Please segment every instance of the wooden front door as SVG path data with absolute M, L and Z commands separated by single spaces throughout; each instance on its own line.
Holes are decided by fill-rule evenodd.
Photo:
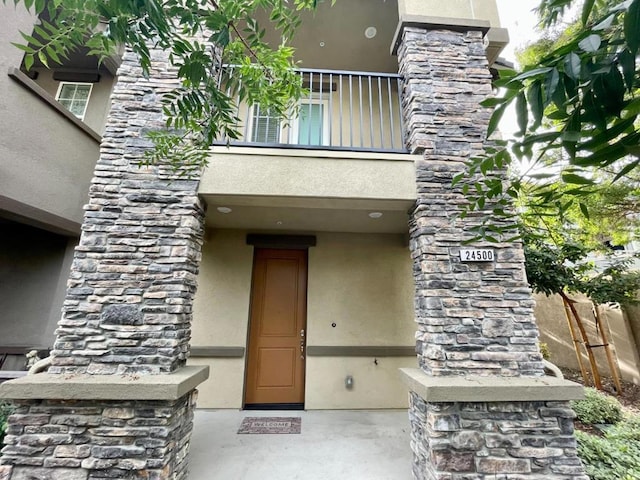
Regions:
M 245 397 L 245 406 L 302 406 L 304 402 L 304 393 L 306 333 L 307 250 L 256 249 L 254 260 L 251 301 Z

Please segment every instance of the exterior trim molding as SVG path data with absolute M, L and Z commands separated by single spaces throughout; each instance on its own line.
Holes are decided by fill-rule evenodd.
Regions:
M 248 234 L 246 238 L 246 243 L 255 247 L 265 248 L 298 249 L 307 249 L 316 246 L 316 236 L 312 235 L 277 235 L 255 234 Z
M 578 400 L 585 397 L 582 385 L 555 377 L 546 376 L 538 377 L 506 377 L 469 375 L 471 376 L 430 376 L 417 368 L 400 368 L 404 383 L 414 392 L 429 403 L 482 402 L 537 401 L 561 401 Z
M 190 348 L 190 357 L 195 358 L 207 357 L 208 358 L 243 358 L 245 354 L 245 347 L 223 346 L 201 346 L 193 347 Z
M 416 355 L 415 346 L 306 346 L 307 356 L 328 357 L 411 357 Z

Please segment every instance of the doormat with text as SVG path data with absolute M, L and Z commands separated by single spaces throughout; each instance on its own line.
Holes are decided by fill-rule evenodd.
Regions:
M 246 417 L 243 420 L 239 430 L 238 429 L 238 434 L 301 434 L 301 417 Z

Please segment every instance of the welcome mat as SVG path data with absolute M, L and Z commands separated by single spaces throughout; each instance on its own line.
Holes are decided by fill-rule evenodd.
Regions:
M 238 434 L 301 434 L 301 417 L 246 417 L 243 420 L 239 430 L 238 429 Z

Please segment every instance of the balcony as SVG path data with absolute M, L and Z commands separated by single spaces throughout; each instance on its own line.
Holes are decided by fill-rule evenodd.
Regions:
M 371 152 L 406 153 L 404 146 L 404 134 L 400 104 L 401 79 L 399 75 L 391 73 L 361 72 L 335 70 L 301 69 L 297 71 L 307 94 L 299 101 L 297 114 L 292 113 L 289 119 L 278 118 L 267 108 L 240 102 L 239 96 L 235 99 L 238 106 L 237 115 L 241 122 L 236 126 L 242 137 L 236 140 L 221 138 L 218 143 L 239 146 L 340 150 Z M 234 76 L 234 66 L 226 67 L 225 76 Z

